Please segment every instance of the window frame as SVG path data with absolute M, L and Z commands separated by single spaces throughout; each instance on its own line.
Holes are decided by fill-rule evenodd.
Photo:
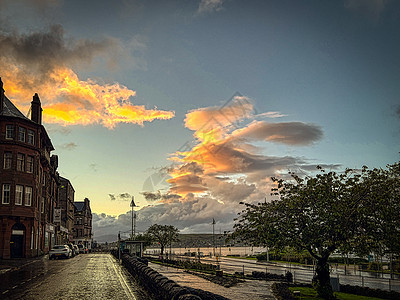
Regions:
M 13 153 L 10 151 L 5 151 L 3 155 L 3 169 L 8 169 L 8 170 L 12 168 L 12 163 Z
M 23 204 L 24 196 L 23 198 L 24 192 L 24 186 L 20 185 L 16 185 L 15 188 L 15 205 L 23 205 Z M 20 191 L 17 189 L 21 188 L 21 190 Z M 19 200 L 18 202 L 16 201 Z
M 8 140 L 13 140 L 14 138 L 14 130 L 15 128 L 13 124 L 6 124 L 6 131 L 5 138 Z
M 28 129 L 27 140 L 28 143 L 32 145 L 35 145 L 35 131 L 30 129 Z
M 33 173 L 34 171 L 34 157 L 30 155 L 27 155 L 26 160 L 26 172 L 29 173 Z
M 22 127 L 18 127 L 18 141 L 21 142 L 26 142 L 26 128 Z
M 21 153 L 18 153 L 17 156 L 17 171 L 24 172 L 25 172 L 25 154 Z
M 3 183 L 2 188 L 2 204 L 10 204 L 11 192 L 11 184 L 7 183 Z M 7 191 L 8 193 L 8 202 L 5 202 L 6 196 L 5 192 L 6 194 Z M 4 188 L 7 186 L 8 186 L 8 191 Z
M 24 202 L 25 206 L 32 206 L 32 202 L 33 188 L 30 186 L 26 186 L 25 189 L 25 193 Z

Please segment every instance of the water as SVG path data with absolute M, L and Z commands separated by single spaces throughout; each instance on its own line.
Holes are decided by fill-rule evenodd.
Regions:
M 193 257 L 195 252 L 197 254 L 199 251 L 203 256 L 207 256 L 214 255 L 215 250 L 215 255 L 226 256 L 230 255 L 235 256 L 249 256 L 259 254 L 267 251 L 267 248 L 263 247 L 228 247 L 222 246 L 224 247 L 215 247 L 217 248 L 209 247 L 202 247 L 198 248 L 194 247 L 190 248 L 183 247 L 177 248 L 165 248 L 165 252 L 171 253 L 174 255 L 185 255 L 185 253 L 192 253 Z M 147 248 L 144 252 L 144 254 L 160 254 L 160 248 Z

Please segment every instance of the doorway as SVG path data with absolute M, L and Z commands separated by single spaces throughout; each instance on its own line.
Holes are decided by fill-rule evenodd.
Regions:
M 23 224 L 17 223 L 13 225 L 11 234 L 10 247 L 10 254 L 11 258 L 20 258 L 24 257 L 24 249 L 25 231 L 25 227 Z

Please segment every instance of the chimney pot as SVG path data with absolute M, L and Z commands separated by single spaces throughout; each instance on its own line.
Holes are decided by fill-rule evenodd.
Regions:
M 0 78 L 0 114 L 3 110 L 4 106 L 4 96 L 5 98 L 4 94 L 5 92 L 3 88 L 3 83 L 1 79 L 1 76 Z
M 41 125 L 42 123 L 42 112 L 41 103 L 39 97 L 37 93 L 35 93 L 34 97 L 33 95 L 33 100 L 31 103 L 31 119 L 32 121 Z

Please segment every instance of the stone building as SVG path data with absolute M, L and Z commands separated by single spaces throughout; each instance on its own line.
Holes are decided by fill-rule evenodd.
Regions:
M 29 257 L 37 256 L 48 252 L 50 247 L 54 244 L 55 228 L 53 221 L 53 211 L 57 202 L 59 178 L 57 170 L 58 166 L 58 159 L 56 155 L 50 156 L 51 151 L 55 149 L 42 123 L 42 109 L 39 97 L 35 94 L 31 103 L 31 115 L 30 119 L 24 116 L 6 96 L 1 79 L 0 80 L 0 194 L 0 258 L 6 259 L 8 258 Z
M 90 200 L 86 197 L 83 202 L 74 202 L 75 209 L 74 214 L 74 218 L 75 220 L 73 232 L 74 232 L 74 244 L 82 244 L 90 250 L 92 247 L 93 240 L 92 227 L 92 215 L 90 205 Z
M 73 243 L 74 212 L 75 209 L 74 204 L 74 197 L 75 191 L 70 181 L 67 179 L 60 176 L 59 199 L 56 210 L 58 217 L 54 221 L 57 225 L 58 232 L 57 239 L 57 244 Z

